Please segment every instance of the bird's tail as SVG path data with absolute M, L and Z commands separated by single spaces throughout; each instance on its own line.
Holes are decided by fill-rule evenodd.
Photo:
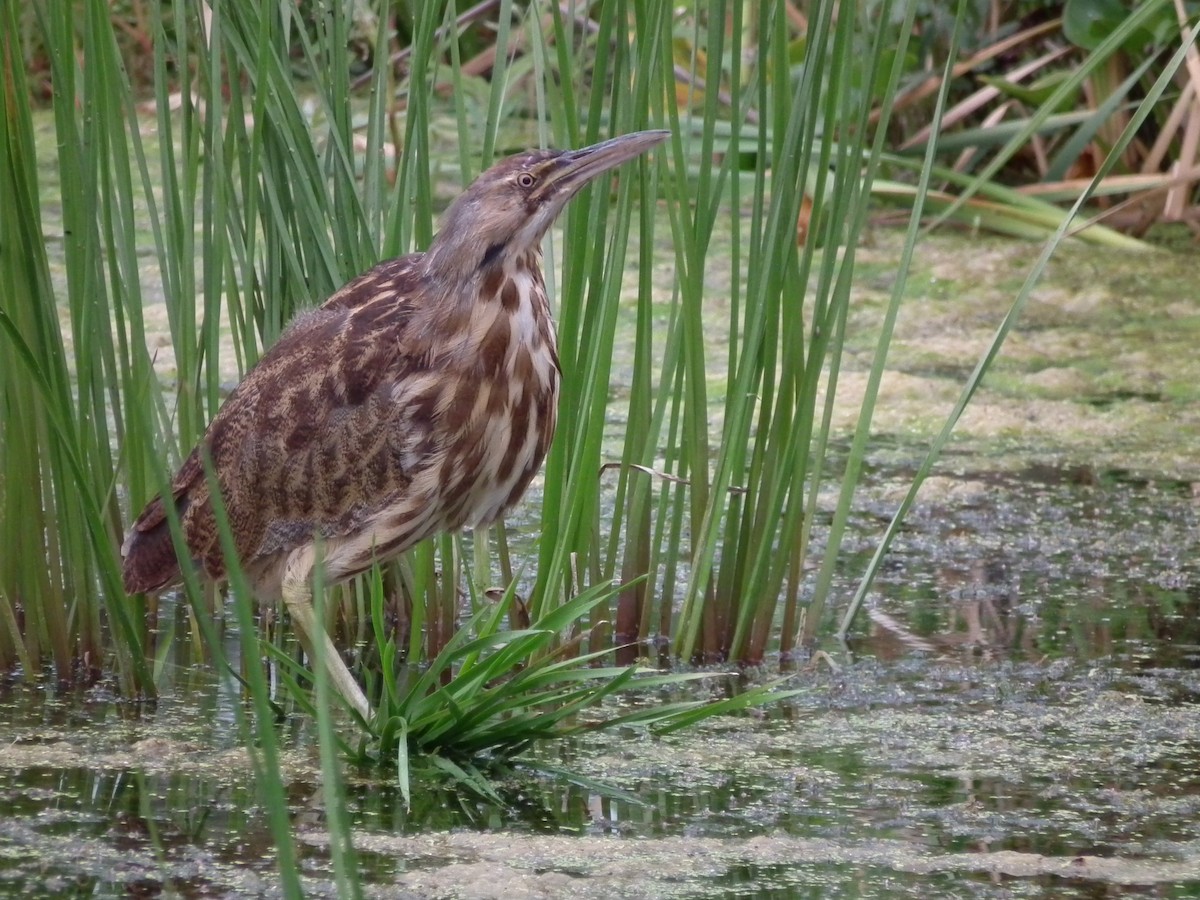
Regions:
M 127 593 L 153 593 L 177 583 L 181 577 L 181 571 L 172 540 L 169 526 L 161 498 L 157 496 L 145 509 L 128 532 L 121 547 L 123 584 Z

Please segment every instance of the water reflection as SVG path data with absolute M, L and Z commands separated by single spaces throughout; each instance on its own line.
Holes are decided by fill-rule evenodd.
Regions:
M 1200 667 L 1200 506 L 1189 482 L 1137 479 L 1124 472 L 1102 472 L 1084 467 L 1057 468 L 1038 465 L 1018 474 L 965 474 L 945 490 L 956 502 L 933 502 L 912 516 L 876 586 L 876 597 L 864 630 L 851 641 L 855 651 L 881 659 L 898 660 L 912 653 L 947 654 L 963 659 L 1119 658 L 1131 667 Z M 847 562 L 846 572 L 860 571 L 862 556 Z M 872 528 L 865 516 L 859 527 Z

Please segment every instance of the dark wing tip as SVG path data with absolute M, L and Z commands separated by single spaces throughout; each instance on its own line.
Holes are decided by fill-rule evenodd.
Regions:
M 154 498 L 129 530 L 121 547 L 122 563 L 122 580 L 125 591 L 130 594 L 157 592 L 178 581 L 181 573 L 160 498 Z

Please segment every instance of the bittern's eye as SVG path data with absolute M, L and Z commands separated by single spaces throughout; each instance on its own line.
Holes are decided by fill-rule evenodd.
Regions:
M 535 184 L 536 180 L 534 176 L 527 172 L 522 172 L 517 177 L 517 182 L 519 186 L 526 189 L 530 188 Z

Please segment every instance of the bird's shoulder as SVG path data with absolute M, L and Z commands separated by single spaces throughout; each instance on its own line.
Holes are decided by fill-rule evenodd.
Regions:
M 413 335 L 421 293 L 420 253 L 384 261 L 348 282 L 320 306 L 297 315 L 232 392 L 210 424 L 206 439 L 215 460 L 247 441 L 281 442 L 294 448 L 326 420 L 363 404 L 381 387 L 404 377 L 424 364 L 420 343 Z
M 415 253 L 382 262 L 347 282 L 318 307 L 298 314 L 282 333 L 278 342 L 264 355 L 263 362 L 268 364 L 303 357 L 311 350 L 380 351 L 388 344 L 377 339 L 389 334 L 393 341 L 402 339 L 421 303 L 424 281 L 420 262 L 423 254 Z M 364 340 L 371 340 L 370 346 L 364 346 Z

